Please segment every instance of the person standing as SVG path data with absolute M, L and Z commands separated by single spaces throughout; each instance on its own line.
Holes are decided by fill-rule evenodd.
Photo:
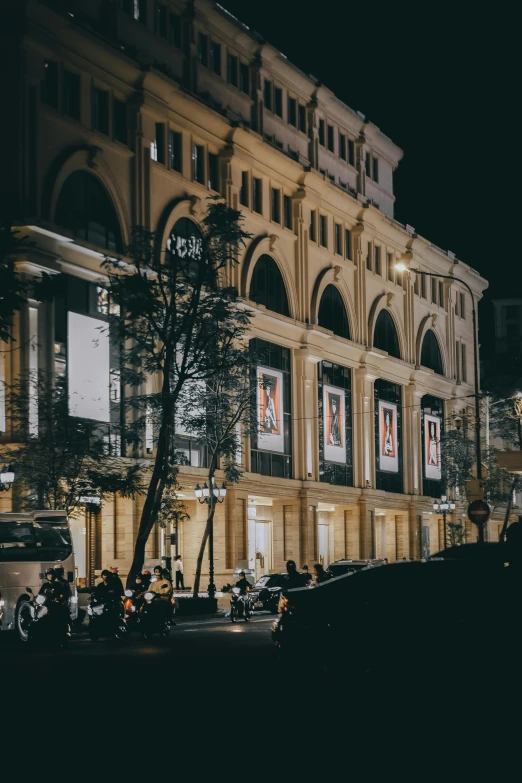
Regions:
M 177 555 L 175 559 L 175 577 L 176 589 L 180 589 L 185 590 L 184 586 L 183 565 L 181 555 Z

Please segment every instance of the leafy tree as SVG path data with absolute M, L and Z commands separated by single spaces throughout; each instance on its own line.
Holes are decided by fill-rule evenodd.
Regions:
M 183 421 L 185 430 L 205 444 L 208 463 L 206 482 L 210 489 L 207 520 L 199 551 L 193 591 L 194 597 L 198 595 L 200 584 L 203 556 L 212 531 L 217 501 L 213 493 L 216 470 L 221 466 L 228 483 L 237 483 L 241 476 L 241 456 L 243 439 L 258 430 L 254 418 L 256 395 L 256 386 L 252 381 L 255 359 L 246 342 L 216 343 L 216 349 L 224 356 L 219 370 L 205 382 L 187 385 L 180 396 L 177 413 Z
M 7 389 L 9 426 L 13 443 L 4 452 L 4 457 L 13 465 L 20 489 L 19 502 L 24 510 L 43 508 L 64 509 L 70 513 L 83 504 L 82 497 L 89 496 L 103 497 L 116 493 L 124 497 L 132 497 L 143 492 L 143 468 L 134 461 L 112 455 L 103 426 L 69 416 L 66 384 L 63 378 L 57 378 L 55 385 L 43 374 L 20 379 Z M 30 425 L 28 413 L 33 402 L 38 399 L 37 424 Z
M 12 338 L 12 321 L 14 312 L 20 309 L 24 301 L 26 286 L 16 269 L 16 261 L 18 254 L 29 245 L 25 239 L 18 236 L 19 233 L 8 225 L 0 225 L 0 341 L 6 342 Z
M 137 534 L 133 560 L 128 579 L 132 581 L 143 565 L 146 543 L 160 512 L 165 489 L 174 487 L 173 476 L 175 461 L 173 430 L 175 408 L 183 388 L 190 381 L 206 381 L 227 368 L 230 357 L 227 347 L 243 337 L 249 323 L 249 316 L 237 301 L 237 291 L 226 283 L 230 270 L 237 262 L 237 252 L 248 236 L 241 227 L 242 214 L 217 200 L 211 200 L 203 225 L 203 237 L 192 237 L 180 244 L 180 248 L 167 248 L 163 258 L 152 233 L 142 228 L 135 231 L 128 252 L 129 259 L 106 257 L 104 266 L 109 278 L 109 295 L 113 304 L 110 317 L 111 327 L 117 330 L 122 347 L 122 380 L 135 391 L 127 397 L 126 403 L 132 410 L 127 435 L 137 448 L 143 440 L 148 421 L 154 428 L 155 452 L 151 476 Z M 143 390 L 146 386 L 155 390 L 145 394 Z

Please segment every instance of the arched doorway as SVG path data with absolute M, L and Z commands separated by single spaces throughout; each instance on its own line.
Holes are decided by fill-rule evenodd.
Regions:
M 333 332 L 336 335 L 350 340 L 350 333 L 346 309 L 344 303 L 337 287 L 332 284 L 328 284 L 324 290 L 320 302 L 318 316 L 318 325 Z

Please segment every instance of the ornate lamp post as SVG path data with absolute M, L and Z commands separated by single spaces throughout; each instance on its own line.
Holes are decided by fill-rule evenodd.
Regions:
M 209 598 L 214 598 L 216 590 L 214 579 L 214 521 L 213 508 L 216 503 L 224 503 L 227 491 L 224 481 L 220 489 L 215 483 L 215 479 L 212 479 L 212 485 L 210 489 L 205 481 L 202 489 L 198 483 L 195 489 L 195 495 L 200 504 L 207 504 L 209 507 L 210 520 L 209 541 L 209 579 L 208 592 Z
M 15 475 L 12 466 L 4 466 L 0 472 L 0 491 L 9 491 L 14 481 Z
M 435 501 L 433 504 L 433 508 L 435 512 L 441 512 L 443 517 L 443 533 L 444 549 L 447 550 L 447 529 L 446 518 L 448 511 L 453 512 L 455 509 L 455 501 L 447 499 L 446 495 L 442 495 L 440 501 Z

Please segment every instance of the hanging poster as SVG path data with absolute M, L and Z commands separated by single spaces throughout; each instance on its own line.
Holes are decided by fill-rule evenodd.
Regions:
M 441 463 L 440 446 L 441 424 L 441 419 L 435 415 L 424 414 L 424 455 L 425 477 L 429 479 L 441 480 Z
M 399 473 L 398 444 L 397 417 L 397 406 L 396 404 L 383 401 L 379 401 L 379 469 L 383 471 Z
M 346 464 L 345 421 L 345 391 L 341 388 L 323 385 L 323 427 L 324 449 L 324 460 Z
M 258 446 L 260 450 L 284 453 L 283 412 L 283 374 L 276 370 L 259 366 L 257 366 L 257 412 L 259 429 L 257 438 Z

